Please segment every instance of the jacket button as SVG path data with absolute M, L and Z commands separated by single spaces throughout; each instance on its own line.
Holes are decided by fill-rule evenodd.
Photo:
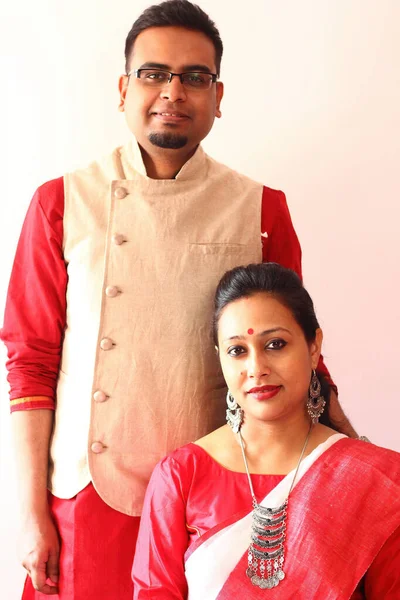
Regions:
M 113 345 L 113 343 L 111 339 L 107 338 L 103 338 L 100 342 L 100 345 L 101 349 L 106 351 L 112 349 Z
M 117 245 L 121 245 L 124 243 L 125 239 L 123 235 L 121 234 L 114 234 L 112 237 L 112 239 L 113 243 Z
M 117 287 L 115 286 L 107 286 L 105 290 L 105 294 L 109 297 L 115 297 L 117 296 L 119 291 Z
M 91 444 L 91 450 L 93 453 L 98 454 L 104 451 L 105 449 L 104 445 L 100 442 L 95 442 Z
M 96 402 L 103 402 L 107 400 L 107 396 L 104 391 L 98 390 L 95 393 L 94 391 L 93 397 L 95 401 Z
M 127 193 L 126 189 L 122 187 L 117 187 L 119 188 L 116 188 L 114 193 L 116 198 L 120 199 L 124 199 L 127 195 Z

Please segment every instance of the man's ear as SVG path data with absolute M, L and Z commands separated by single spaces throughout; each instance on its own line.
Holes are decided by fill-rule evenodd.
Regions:
M 221 102 L 223 97 L 224 90 L 224 86 L 223 83 L 218 81 L 216 84 L 216 110 L 215 115 L 217 118 L 221 118 L 222 114 L 220 107 Z
M 125 100 L 129 82 L 129 77 L 126 75 L 121 75 L 119 79 L 118 87 L 119 87 L 120 98 L 120 102 L 118 106 L 118 109 L 120 112 L 124 112 Z

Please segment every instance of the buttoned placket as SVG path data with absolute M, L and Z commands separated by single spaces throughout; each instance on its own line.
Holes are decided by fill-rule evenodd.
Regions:
M 106 285 L 104 292 L 109 299 L 115 298 L 122 292 L 116 285 Z M 97 403 L 105 403 L 110 397 L 104 390 L 96 390 L 93 394 L 93 400 Z M 100 348 L 104 351 L 111 351 L 116 344 L 110 337 L 105 337 L 100 340 Z M 90 447 L 93 454 L 100 454 L 107 448 L 101 441 L 93 441 Z M 122 246 L 126 240 L 125 236 L 120 233 L 114 233 L 111 238 L 114 245 L 118 246 Z M 124 200 L 128 194 L 127 190 L 123 187 L 117 187 L 114 191 L 114 197 L 118 200 Z

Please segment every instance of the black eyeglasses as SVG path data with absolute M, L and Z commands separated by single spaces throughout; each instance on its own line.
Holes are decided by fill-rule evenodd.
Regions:
M 164 70 L 144 68 L 131 70 L 127 75 L 134 74 L 136 78 L 140 79 L 144 84 L 150 87 L 161 87 L 172 81 L 173 77 L 178 77 L 183 86 L 188 89 L 195 90 L 193 89 L 204 90 L 209 89 L 213 83 L 217 82 L 217 74 L 205 72 L 194 72 L 174 73 Z

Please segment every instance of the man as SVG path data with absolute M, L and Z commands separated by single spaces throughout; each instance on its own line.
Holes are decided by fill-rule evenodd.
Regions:
M 172 0 L 146 10 L 133 25 L 126 42 L 126 73 L 119 80 L 120 104 L 134 139 L 105 159 L 41 186 L 34 196 L 22 232 L 11 279 L 2 338 L 8 346 L 11 399 L 24 507 L 22 561 L 28 573 L 23 600 L 59 593 L 60 600 L 124 600 L 132 597 L 130 574 L 142 500 L 152 468 L 160 458 L 178 446 L 199 437 L 223 421 L 225 387 L 213 350 L 209 321 L 213 291 L 222 273 L 236 265 L 258 261 L 276 261 L 301 273 L 301 252 L 283 194 L 254 182 L 207 157 L 199 145 L 219 116 L 224 85 L 218 80 L 223 46 L 217 29 L 203 11 L 185 0 Z

